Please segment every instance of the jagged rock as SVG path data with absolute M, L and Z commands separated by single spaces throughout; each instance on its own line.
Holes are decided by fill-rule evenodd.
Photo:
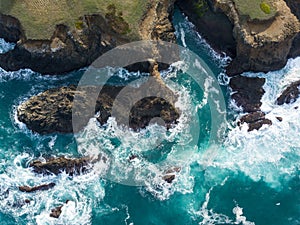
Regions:
M 265 118 L 265 113 L 264 113 L 260 111 L 256 112 L 252 112 L 243 116 L 240 120 L 238 124 L 239 125 L 244 124 L 242 123 L 247 123 L 249 128 L 248 129 L 249 132 L 255 130 L 255 129 L 258 130 L 265 124 L 270 125 L 272 125 L 272 121 L 268 119 Z
M 173 174 L 169 174 L 171 175 L 165 175 L 163 176 L 163 180 L 164 180 L 168 183 L 172 183 L 175 178 L 175 175 Z
M 62 207 L 64 207 L 64 205 L 60 205 L 52 209 L 51 210 L 50 217 L 57 218 L 55 219 L 59 218 L 62 212 Z M 64 203 L 67 204 L 71 201 L 68 200 Z
M 295 102 L 298 97 L 299 97 L 300 91 L 299 89 L 300 85 L 300 81 L 295 81 L 297 82 L 294 82 L 285 89 L 282 93 L 277 99 L 277 103 L 278 105 L 289 104 Z
M 181 168 L 179 167 L 176 167 L 169 169 L 166 171 L 165 170 L 165 175 L 161 178 L 168 183 L 170 183 L 171 184 L 174 180 L 176 178 L 176 174 L 180 172 L 181 170 Z
M 261 78 L 253 77 L 255 78 L 240 76 L 241 75 L 230 78 L 230 84 L 229 84 L 232 89 L 233 93 L 231 97 L 232 97 L 237 105 L 242 107 L 243 111 L 248 113 L 240 118 L 240 120 L 238 123 L 239 126 L 244 123 L 247 123 L 249 127 L 248 130 L 249 132 L 253 130 L 258 130 L 265 124 L 272 125 L 272 121 L 265 118 L 265 113 L 260 111 L 261 104 L 262 106 L 261 99 L 265 92 L 263 86 L 265 82 L 265 78 Z
M 280 122 L 284 121 L 283 120 L 283 118 L 281 117 L 276 117 L 276 119 Z
M 57 208 L 51 209 L 50 217 L 57 218 L 55 219 L 59 218 L 60 214 L 61 216 L 62 210 L 61 210 L 63 206 L 64 205 L 60 205 L 60 206 L 55 207 Z
M 242 107 L 244 112 L 255 112 L 260 110 L 261 103 L 261 99 L 263 95 L 265 92 L 263 88 L 262 88 L 265 82 L 265 78 L 256 78 L 258 77 L 253 78 L 241 76 L 237 76 L 233 77 L 230 80 L 230 84 L 229 84 L 233 92 L 232 96 L 231 96 L 235 101 L 237 105 Z
M 20 191 L 25 192 L 32 193 L 30 192 L 43 191 L 48 190 L 54 187 L 55 185 L 55 183 L 48 183 L 50 184 L 45 184 L 37 186 L 32 187 L 26 186 L 20 186 L 19 189 Z M 25 201 L 27 204 L 26 200 Z
M 91 169 L 93 163 L 100 159 L 92 159 L 88 157 L 87 157 L 72 159 L 67 158 L 63 157 L 58 157 L 56 158 L 52 158 L 48 159 L 44 162 L 37 160 L 34 161 L 29 164 L 30 167 L 32 167 L 34 172 L 41 174 L 53 174 L 57 175 L 63 172 L 65 172 L 71 176 L 82 173 L 86 172 L 90 169 Z

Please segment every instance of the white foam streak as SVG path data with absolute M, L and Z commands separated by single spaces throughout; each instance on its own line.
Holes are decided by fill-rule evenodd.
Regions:
M 224 53 L 224 52 L 221 54 L 217 53 L 197 31 L 193 23 L 191 23 L 188 19 L 186 16 L 184 22 L 180 23 L 175 27 L 176 31 L 177 39 L 179 39 L 182 41 L 182 45 L 187 48 L 186 39 L 186 33 L 188 33 L 194 36 L 194 41 L 196 41 L 198 45 L 205 49 L 205 50 L 213 59 L 220 68 L 225 68 L 227 64 L 231 61 L 231 58 Z M 228 81 L 228 79 L 224 79 L 224 80 L 221 78 L 227 77 L 223 70 L 220 77 L 220 82 L 221 80 L 225 81 L 221 83 L 226 84 L 226 80 Z
M 234 222 L 229 216 L 222 214 L 214 212 L 213 210 L 208 208 L 208 206 L 210 199 L 211 192 L 212 192 L 215 186 L 212 186 L 205 195 L 205 199 L 200 209 L 197 211 L 192 208 L 191 207 L 190 212 L 194 217 L 195 215 L 197 221 L 200 220 L 199 225 L 208 225 L 229 224 L 234 224 L 251 225 L 255 225 L 255 223 L 253 222 L 247 221 L 247 219 L 243 214 L 243 209 L 238 206 L 234 207 L 232 211 L 236 216 L 236 218 Z M 225 178 L 221 184 L 223 186 L 228 178 Z

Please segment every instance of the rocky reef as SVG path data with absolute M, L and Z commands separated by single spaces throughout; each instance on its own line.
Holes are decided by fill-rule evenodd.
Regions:
M 101 124 L 105 124 L 110 116 L 115 117 L 119 125 L 126 125 L 134 130 L 138 130 L 147 126 L 156 119 L 161 120 L 156 122 L 169 128 L 175 123 L 179 117 L 180 113 L 175 107 L 175 102 L 177 101 L 177 97 L 175 93 L 167 87 L 161 79 L 157 63 L 152 63 L 150 76 L 147 81 L 142 84 L 138 87 L 124 86 L 114 86 L 106 85 L 102 87 L 92 86 L 83 86 L 77 87 L 73 85 L 65 87 L 51 89 L 31 98 L 20 105 L 17 110 L 17 115 L 19 120 L 27 125 L 28 128 L 37 133 L 45 134 L 57 132 L 66 133 L 77 132 L 81 130 L 96 113 L 100 113 L 97 119 Z M 148 91 L 152 92 L 147 95 Z
M 78 116 L 87 120 L 79 122 L 81 128 L 87 124 L 88 120 L 93 117 L 92 113 L 88 111 L 90 105 L 95 104 L 95 102 L 89 97 L 91 93 L 95 92 L 96 88 L 90 87 L 76 91 L 76 86 L 70 86 L 68 87 L 64 87 L 52 89 L 31 98 L 19 106 L 17 111 L 18 119 L 22 122 L 26 124 L 28 128 L 35 132 L 43 134 L 56 132 L 69 133 L 73 132 L 72 119 L 72 115 L 73 101 L 75 93 L 84 99 L 81 104 L 76 106 L 81 108 L 82 110 Z M 179 113 L 177 109 L 165 99 L 158 97 L 150 97 L 148 98 L 142 99 L 135 104 L 130 113 L 129 122 L 130 127 L 135 130 L 146 127 L 152 119 L 158 117 L 164 120 L 168 128 L 179 118 Z M 94 113 L 100 112 L 98 120 L 101 124 L 105 124 L 111 115 L 115 96 L 125 87 L 106 86 L 100 94 L 97 100 Z M 121 117 L 117 117 L 117 121 L 126 121 L 126 118 L 122 119 L 124 107 L 120 106 L 115 113 L 114 116 L 118 115 Z M 135 89 L 131 89 L 132 93 L 134 93 Z

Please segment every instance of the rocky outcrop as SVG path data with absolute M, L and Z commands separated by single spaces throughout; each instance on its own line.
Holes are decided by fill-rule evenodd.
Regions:
M 240 76 L 231 77 L 229 86 L 231 87 L 233 93 L 231 97 L 235 102 L 237 106 L 242 107 L 244 112 L 255 112 L 259 110 L 262 103 L 261 104 L 261 99 L 263 95 L 265 92 L 263 88 L 261 87 L 265 84 L 265 79 L 263 78 L 256 78 L 247 77 L 239 75 Z
M 32 187 L 26 186 L 20 186 L 19 189 L 20 191 L 29 193 L 39 191 L 43 191 L 48 190 L 54 187 L 55 185 L 55 183 L 48 183 L 50 184 L 45 184 L 37 186 Z
M 215 6 L 223 11 L 228 17 L 234 25 L 233 33 L 237 43 L 237 54 L 229 66 L 226 72 L 230 75 L 236 75 L 245 71 L 266 72 L 280 69 L 286 64 L 290 50 L 291 50 L 293 41 L 300 30 L 300 24 L 298 20 L 291 12 L 289 8 L 283 0 L 272 1 L 273 6 L 277 11 L 273 18 L 266 20 L 252 20 L 240 14 L 236 7 L 234 0 L 225 0 L 227 1 L 216 0 Z
M 171 184 L 175 179 L 178 174 L 181 170 L 181 168 L 179 167 L 175 167 L 171 168 L 166 171 L 165 170 L 165 175 L 163 175 L 162 179 L 168 183 Z
M 110 116 L 114 116 L 119 124 L 124 124 L 135 130 L 146 128 L 156 117 L 169 129 L 172 124 L 176 122 L 179 117 L 179 111 L 175 108 L 175 104 L 177 97 L 163 82 L 158 71 L 158 66 L 156 63 L 151 73 L 152 75 L 147 81 L 137 88 L 129 86 L 103 86 L 99 94 L 98 88 L 94 86 L 80 87 L 71 86 L 51 89 L 31 98 L 19 106 L 17 110 L 17 115 L 19 120 L 27 125 L 29 129 L 42 134 L 57 132 L 66 133 L 77 132 L 85 126 L 89 120 L 99 111 L 100 116 L 96 119 L 102 124 L 105 124 Z M 72 119 L 76 121 L 76 128 L 73 129 Z M 74 99 L 76 95 L 76 102 Z
M 262 126 L 266 124 L 267 125 L 272 125 L 272 121 L 268 119 L 265 118 L 265 113 L 261 112 L 262 111 L 258 111 L 256 112 L 252 112 L 245 115 L 241 117 L 239 123 L 238 121 L 238 125 L 242 125 L 243 123 L 247 123 L 248 125 L 248 130 L 249 132 L 255 130 L 259 130 Z
M 235 102 L 238 107 L 242 107 L 243 112 L 248 114 L 241 117 L 237 125 L 241 125 L 244 123 L 248 123 L 248 131 L 251 131 L 255 129 L 258 130 L 265 124 L 272 125 L 271 120 L 265 118 L 265 113 L 260 111 L 261 104 L 262 106 L 261 99 L 265 92 L 263 86 L 265 82 L 265 78 L 257 78 L 245 77 L 240 75 L 231 78 L 229 84 L 232 90 L 233 95 L 232 93 L 231 97 Z
M 237 0 L 191 0 L 185 1 L 181 0 L 177 0 L 179 7 L 188 15 L 190 19 L 196 26 L 198 30 L 216 50 L 225 52 L 234 59 L 227 68 L 227 74 L 231 76 L 240 74 L 245 71 L 266 72 L 282 68 L 286 63 L 288 58 L 300 55 L 299 41 L 300 23 L 298 19 L 292 14 L 290 9 L 283 0 L 271 1 L 274 7 L 277 11 L 273 17 L 259 19 L 254 19 L 247 15 L 242 14 L 237 5 Z M 293 13 L 299 16 L 299 0 L 293 1 L 286 0 Z M 256 10 L 252 6 L 248 5 L 252 10 Z M 258 4 L 258 11 L 260 9 Z
M 56 158 L 52 158 L 46 159 L 46 161 L 35 160 L 29 164 L 29 167 L 31 167 L 35 173 L 48 175 L 46 174 L 53 174 L 57 175 L 63 172 L 67 173 L 71 176 L 87 172 L 91 169 L 93 164 L 98 161 L 101 160 L 105 160 L 100 157 L 97 159 L 92 159 L 88 157 L 78 158 L 73 159 L 62 157 L 58 157 Z
M 278 105 L 289 104 L 295 102 L 299 96 L 300 92 L 300 81 L 295 81 L 297 82 L 294 82 L 285 89 L 282 93 L 277 99 L 277 103 Z
M 59 218 L 62 212 L 62 209 L 63 205 L 60 205 L 56 207 L 52 209 L 51 208 L 51 212 L 49 216 L 57 219 L 58 218 Z
M 175 42 L 174 28 L 171 22 L 172 14 L 175 0 L 165 0 L 161 1 L 155 0 L 149 2 L 146 11 L 143 16 L 140 23 L 139 30 L 140 35 L 142 40 L 160 40 L 170 42 Z

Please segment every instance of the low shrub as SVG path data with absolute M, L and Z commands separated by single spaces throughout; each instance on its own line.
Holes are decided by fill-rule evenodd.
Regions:
M 265 13 L 268 14 L 272 13 L 271 12 L 271 8 L 270 5 L 264 2 L 263 1 L 260 5 L 261 10 Z

